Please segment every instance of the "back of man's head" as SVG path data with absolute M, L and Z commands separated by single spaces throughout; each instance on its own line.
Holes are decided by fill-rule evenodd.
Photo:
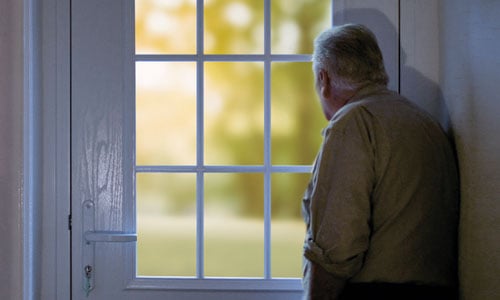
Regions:
M 333 86 L 342 90 L 355 90 L 368 84 L 374 84 L 387 85 L 388 79 L 385 69 L 382 54 L 377 42 L 375 35 L 365 26 L 357 24 L 347 24 L 340 26 L 332 27 L 322 32 L 315 40 L 313 58 L 313 67 L 316 75 L 319 69 L 324 69 L 329 73 Z

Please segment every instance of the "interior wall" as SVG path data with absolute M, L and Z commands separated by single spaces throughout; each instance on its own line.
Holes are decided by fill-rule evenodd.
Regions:
M 22 203 L 23 197 L 23 53 L 23 1 L 15 0 L 2 0 L 0 4 L 0 142 L 0 236 L 2 240 L 0 244 L 0 265 L 2 269 L 0 273 L 0 299 L 22 299 L 23 248 Z
M 417 104 L 431 114 L 435 119 L 439 121 L 443 128 L 450 135 L 452 134 L 449 122 L 449 110 L 443 96 L 442 90 L 439 84 L 440 76 L 440 71 L 439 62 L 440 58 L 439 43 L 440 36 L 439 31 L 439 1 L 431 0 L 406 0 L 400 2 L 400 15 L 399 19 L 400 31 L 400 62 L 399 66 L 400 76 L 400 92 L 406 97 Z
M 380 30 L 383 35 L 376 31 L 377 36 L 383 40 L 395 30 L 399 36 L 399 73 L 391 78 L 399 80 L 397 87 L 401 93 L 433 115 L 453 138 L 456 145 L 461 177 L 461 218 L 459 232 L 459 274 L 461 298 L 467 300 L 500 299 L 500 288 L 498 281 L 500 270 L 500 198 L 500 131 L 500 92 L 498 80 L 500 76 L 500 57 L 498 53 L 500 46 L 500 1 L 490 0 L 469 1 L 465 0 L 410 0 L 398 1 L 399 17 L 396 23 L 391 14 L 381 4 L 366 10 L 367 0 L 350 2 L 338 0 L 337 10 L 342 12 L 342 18 L 337 18 L 339 23 L 348 22 L 368 23 L 374 31 Z M 345 7 L 365 7 L 345 12 Z
M 441 74 L 440 78 L 443 95 L 449 109 L 451 123 L 454 133 L 460 167 L 461 181 L 461 217 L 459 241 L 459 270 L 462 299 L 475 300 L 500 299 L 500 178 L 500 91 L 499 87 L 500 71 L 500 1 L 492 0 L 441 0 L 440 5 L 440 64 Z

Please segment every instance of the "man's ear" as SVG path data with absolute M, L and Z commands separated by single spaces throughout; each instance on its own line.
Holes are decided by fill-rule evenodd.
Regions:
M 327 99 L 328 99 L 331 91 L 330 90 L 330 79 L 328 74 L 326 70 L 324 69 L 320 69 L 318 73 L 319 91 L 324 98 Z

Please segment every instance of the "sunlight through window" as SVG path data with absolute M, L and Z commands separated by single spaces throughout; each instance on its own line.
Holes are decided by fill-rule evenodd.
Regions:
M 315 92 L 310 60 L 313 40 L 317 33 L 331 23 L 331 4 L 329 0 L 262 0 L 135 0 L 136 81 L 136 187 L 138 242 L 137 253 L 138 275 L 198 278 L 298 278 L 302 276 L 302 243 L 305 229 L 300 213 L 301 198 L 309 179 L 309 172 L 321 140 L 321 129 L 326 125 Z

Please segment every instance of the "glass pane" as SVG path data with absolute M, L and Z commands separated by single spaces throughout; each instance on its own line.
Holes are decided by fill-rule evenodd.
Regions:
M 196 276 L 196 174 L 163 174 L 141 173 L 137 176 L 137 228 L 138 232 L 137 255 L 138 275 L 147 276 Z
M 136 157 L 138 165 L 183 164 L 194 164 L 196 160 L 196 72 L 195 63 L 175 62 L 137 62 L 136 67 Z
M 196 0 L 135 0 L 135 31 L 136 53 L 141 54 L 192 54 L 196 53 Z
M 263 174 L 239 173 L 237 174 L 205 174 L 205 276 L 226 277 L 262 277 L 264 271 L 263 210 Z
M 263 64 L 251 62 L 211 62 L 205 64 L 205 148 L 205 160 L 207 164 L 263 164 L 263 129 L 264 125 L 263 100 Z
M 321 31 L 331 26 L 331 0 L 317 0 L 313 1 L 309 0 L 271 0 L 272 6 L 271 11 L 272 15 L 271 20 L 271 49 L 272 53 L 287 54 L 310 54 L 313 50 L 313 40 Z
M 314 78 L 311 63 L 296 62 L 294 63 L 280 63 L 272 63 L 271 88 L 271 104 L 272 164 L 312 164 L 321 143 L 322 138 L 321 133 L 322 128 L 327 125 L 326 120 L 323 115 L 314 86 Z
M 205 53 L 210 54 L 252 54 L 263 53 L 264 46 L 263 5 L 264 1 L 246 0 L 205 0 L 205 26 L 204 39 Z
M 291 277 L 302 278 L 302 264 L 303 242 L 305 234 L 305 225 L 301 215 L 301 200 L 310 178 L 310 174 L 296 173 L 274 173 L 271 178 L 272 190 L 271 202 L 272 204 L 271 235 L 271 263 L 272 277 Z

